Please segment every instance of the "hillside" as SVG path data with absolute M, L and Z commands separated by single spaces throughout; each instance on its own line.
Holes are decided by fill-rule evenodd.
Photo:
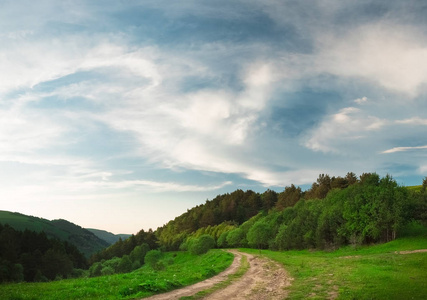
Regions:
M 87 257 L 110 245 L 105 241 L 99 238 L 91 232 L 77 225 L 65 220 L 55 220 L 51 221 L 41 218 L 5 211 L 0 211 L 0 224 L 8 224 L 16 230 L 24 231 L 26 229 L 37 232 L 45 232 L 48 237 L 53 238 L 57 238 L 61 240 L 66 241 L 74 245 Z
M 103 230 L 88 228 L 85 229 L 91 232 L 99 238 L 105 241 L 110 245 L 111 245 L 119 241 L 120 237 L 123 241 L 124 240 L 130 237 L 132 235 L 128 234 L 114 234 L 110 232 Z

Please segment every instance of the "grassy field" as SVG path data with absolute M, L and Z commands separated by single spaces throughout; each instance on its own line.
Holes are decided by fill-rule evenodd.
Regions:
M 139 298 L 166 291 L 183 286 L 189 285 L 210 277 L 220 272 L 228 267 L 231 263 L 234 255 L 220 250 L 211 250 L 206 254 L 198 256 L 190 254 L 186 252 L 166 253 L 162 260 L 165 266 L 164 270 L 156 271 L 147 266 L 145 266 L 131 273 L 97 277 L 93 278 L 72 279 L 57 281 L 46 283 L 34 283 L 4 284 L 0 285 L 0 299 L 9 300 L 24 300 L 53 299 L 57 300 L 66 299 L 130 299 Z
M 415 228 L 410 231 L 415 234 L 384 244 L 361 248 L 345 247 L 334 252 L 314 251 L 296 251 L 276 252 L 263 250 L 262 254 L 283 264 L 286 269 L 294 279 L 290 289 L 290 299 L 327 299 L 331 297 L 338 297 L 338 299 L 426 299 L 427 291 L 427 253 L 399 254 L 395 252 L 422 249 L 427 249 L 427 229 Z M 247 253 L 257 254 L 259 250 L 243 249 Z

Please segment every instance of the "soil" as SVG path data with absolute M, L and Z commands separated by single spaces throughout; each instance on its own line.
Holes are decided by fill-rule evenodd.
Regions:
M 235 256 L 234 260 L 231 266 L 221 273 L 211 278 L 193 285 L 169 292 L 143 299 L 158 300 L 178 299 L 181 297 L 193 295 L 200 291 L 208 289 L 212 287 L 216 284 L 227 279 L 229 274 L 235 273 L 239 268 L 242 256 L 246 256 L 250 266 L 248 271 L 239 279 L 235 281 L 230 285 L 207 296 L 203 299 L 213 300 L 234 299 L 251 299 L 255 300 L 268 299 L 274 300 L 287 298 L 287 290 L 284 289 L 289 286 L 293 280 L 280 264 L 268 259 L 240 252 L 236 250 L 230 250 Z
M 420 250 L 404 251 L 397 251 L 394 253 L 401 254 L 405 254 L 418 253 L 427 252 L 427 249 L 420 249 Z

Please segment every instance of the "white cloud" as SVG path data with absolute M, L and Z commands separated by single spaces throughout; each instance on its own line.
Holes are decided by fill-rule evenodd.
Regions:
M 388 122 L 373 116 L 365 115 L 365 112 L 355 107 L 348 107 L 340 110 L 338 113 L 328 116 L 315 128 L 310 132 L 303 144 L 308 148 L 317 151 L 339 153 L 343 153 L 347 151 L 352 152 L 352 148 L 361 140 L 369 136 L 371 132 L 379 129 L 386 125 Z
M 414 117 L 412 118 L 401 120 L 397 120 L 396 122 L 397 124 L 414 125 L 418 125 L 427 126 L 427 119 L 423 119 L 418 117 Z
M 329 33 L 321 35 L 318 40 L 318 53 L 314 59 L 319 72 L 327 72 L 338 76 L 357 77 L 369 79 L 392 91 L 403 92 L 411 96 L 416 96 L 419 92 L 419 88 L 427 82 L 427 44 L 422 34 L 414 27 L 404 26 L 386 22 L 380 22 L 363 25 L 341 34 Z
M 354 102 L 358 104 L 363 104 L 367 102 L 368 100 L 368 98 L 364 96 L 365 97 L 355 99 Z
M 427 145 L 423 146 L 407 147 L 395 147 L 391 149 L 386 150 L 382 152 L 384 154 L 400 152 L 402 152 L 414 150 L 420 150 L 427 149 Z
M 127 188 L 131 188 L 134 190 L 144 189 L 148 189 L 157 192 L 200 192 L 217 190 L 233 183 L 231 181 L 227 181 L 222 183 L 218 185 L 202 185 L 204 186 L 196 185 L 188 185 L 171 182 L 161 182 L 146 180 L 131 180 L 129 181 L 103 182 L 98 182 L 94 184 L 99 185 L 107 188 L 122 189 Z
M 44 115 L 36 112 L 24 112 L 17 108 L 13 108 L 8 110 L 0 110 L 0 157 L 7 155 L 23 153 L 30 154 L 36 150 L 46 148 L 57 143 L 57 138 L 63 134 L 66 130 L 61 125 L 57 124 Z

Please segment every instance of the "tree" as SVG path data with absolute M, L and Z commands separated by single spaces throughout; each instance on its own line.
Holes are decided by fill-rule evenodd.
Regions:
M 244 246 L 245 242 L 245 235 L 244 231 L 240 228 L 236 228 L 229 232 L 226 238 L 227 244 L 231 247 L 237 247 Z
M 250 229 L 247 235 L 247 239 L 249 243 L 249 245 L 254 246 L 256 246 L 258 249 L 267 248 L 269 240 L 271 239 L 271 235 L 272 231 L 270 226 L 263 220 L 256 222 Z
M 206 253 L 209 250 L 215 246 L 215 241 L 213 237 L 209 235 L 202 235 L 192 243 L 189 247 L 189 251 L 190 253 L 198 255 Z
M 130 255 L 124 255 L 121 259 L 119 265 L 119 272 L 124 273 L 126 273 L 132 271 L 132 262 L 129 256 Z
M 294 206 L 301 198 L 303 193 L 302 192 L 300 187 L 296 188 L 293 184 L 290 186 L 285 187 L 284 191 L 278 195 L 278 200 L 276 204 L 276 208 L 279 210 L 283 210 L 284 208 Z
M 139 262 L 143 262 L 146 254 L 149 250 L 149 245 L 146 243 L 141 244 L 143 245 L 137 246 L 135 247 L 130 254 L 130 258 L 132 262 L 139 261 Z
M 227 242 L 227 238 L 229 231 L 225 231 L 227 232 L 223 232 L 219 237 L 217 241 L 217 246 L 220 248 L 226 248 L 228 246 Z
M 262 208 L 266 211 L 267 211 L 274 207 L 277 201 L 277 193 L 274 191 L 269 189 L 261 195 Z

